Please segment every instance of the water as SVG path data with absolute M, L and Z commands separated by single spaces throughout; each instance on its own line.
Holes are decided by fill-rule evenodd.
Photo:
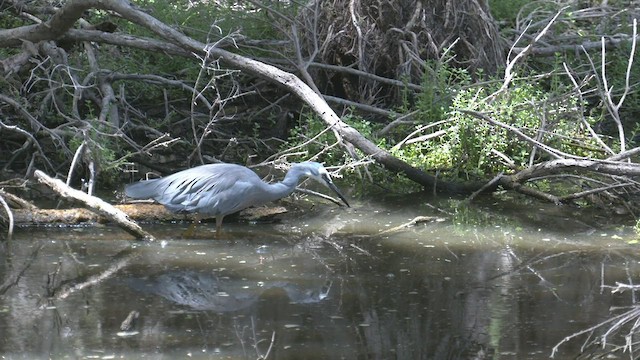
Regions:
M 160 240 L 149 245 L 130 240 L 127 234 L 114 227 L 60 228 L 31 228 L 19 230 L 14 240 L 5 244 L 0 260 L 0 332 L 0 354 L 5 358 L 137 358 L 256 359 L 266 355 L 273 359 L 548 359 L 554 347 L 566 337 L 628 310 L 635 300 L 631 291 L 613 294 L 609 286 L 634 282 L 640 270 L 632 233 L 626 228 L 609 224 L 613 219 L 577 212 L 568 208 L 531 206 L 483 200 L 485 205 L 462 207 L 454 214 L 447 214 L 416 197 L 362 201 L 349 210 L 327 205 L 315 206 L 275 224 L 226 223 L 224 239 L 213 239 L 213 225 L 199 227 L 197 239 L 179 239 L 188 224 L 146 225 Z M 584 343 L 602 336 L 608 327 L 595 332 L 593 337 L 579 336 L 559 346 L 556 358 L 578 357 Z M 623 345 L 628 326 L 608 336 L 605 350 L 600 346 L 587 347 L 584 358 L 613 349 L 611 345 Z M 379 232 L 407 222 L 418 216 L 432 216 L 442 218 L 378 236 Z M 130 313 L 139 314 L 128 329 L 120 327 Z

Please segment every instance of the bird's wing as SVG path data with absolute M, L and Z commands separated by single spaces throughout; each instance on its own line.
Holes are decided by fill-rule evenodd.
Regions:
M 227 214 L 239 206 L 243 205 L 247 198 L 246 193 L 251 191 L 253 185 L 261 181 L 253 171 L 241 166 L 230 164 L 212 164 L 185 170 L 155 181 L 156 193 L 154 199 L 165 206 L 170 210 L 176 212 L 199 212 L 210 215 Z
M 254 182 L 243 179 L 229 179 L 225 178 L 223 182 L 210 190 L 205 194 L 197 198 L 193 198 L 194 211 L 214 216 L 223 215 L 234 213 L 257 203 L 260 193 L 258 193 Z

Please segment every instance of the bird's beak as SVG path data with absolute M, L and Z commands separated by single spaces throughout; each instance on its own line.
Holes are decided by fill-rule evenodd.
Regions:
M 325 179 L 327 186 L 336 193 L 339 197 L 345 204 L 348 207 L 350 207 L 349 203 L 347 201 L 335 184 L 329 179 Z

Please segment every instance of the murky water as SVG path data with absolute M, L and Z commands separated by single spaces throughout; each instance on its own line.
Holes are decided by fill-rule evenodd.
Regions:
M 636 246 L 627 244 L 633 235 L 627 230 L 607 224 L 611 219 L 585 216 L 564 208 L 509 207 L 490 203 L 447 215 L 416 197 L 355 204 L 353 210 L 319 205 L 283 222 L 262 224 L 226 223 L 224 239 L 213 239 L 213 225 L 200 227 L 197 240 L 179 239 L 188 224 L 146 225 L 161 241 L 149 245 L 129 240 L 126 234 L 115 228 L 22 228 L 13 241 L 5 243 L 0 260 L 0 354 L 5 358 L 144 358 L 255 359 L 268 356 L 273 359 L 546 359 L 563 338 L 627 311 L 634 301 L 633 291 L 612 294 L 610 286 L 637 281 L 640 270 Z M 607 328 L 568 341 L 558 348 L 557 358 L 577 357 L 583 345 L 603 335 Z M 424 215 L 443 218 L 381 235 L 377 233 Z M 608 335 L 606 349 L 623 344 L 628 328 Z

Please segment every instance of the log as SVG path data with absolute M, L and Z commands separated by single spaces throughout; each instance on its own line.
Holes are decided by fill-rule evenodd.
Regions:
M 35 226 L 45 224 L 79 224 L 88 222 L 107 223 L 111 221 L 110 217 L 82 208 L 58 209 L 45 209 L 31 208 L 29 209 L 13 209 L 14 218 L 16 225 L 23 226 Z M 195 214 L 178 214 L 170 212 L 162 205 L 153 203 L 130 203 L 126 204 L 113 205 L 114 208 L 122 212 L 132 220 L 136 221 L 153 222 L 162 222 L 191 221 L 195 220 Z M 241 219 L 249 221 L 266 219 L 287 212 L 286 208 L 279 206 L 272 207 L 262 207 L 245 209 L 238 215 Z
M 38 181 L 47 185 L 54 191 L 63 197 L 75 200 L 81 202 L 91 211 L 106 217 L 132 235 L 138 239 L 151 241 L 156 240 L 152 235 L 141 228 L 138 224 L 131 220 L 125 213 L 99 198 L 94 196 L 89 195 L 81 191 L 71 188 L 59 179 L 53 179 L 40 170 L 36 170 L 34 175 Z

